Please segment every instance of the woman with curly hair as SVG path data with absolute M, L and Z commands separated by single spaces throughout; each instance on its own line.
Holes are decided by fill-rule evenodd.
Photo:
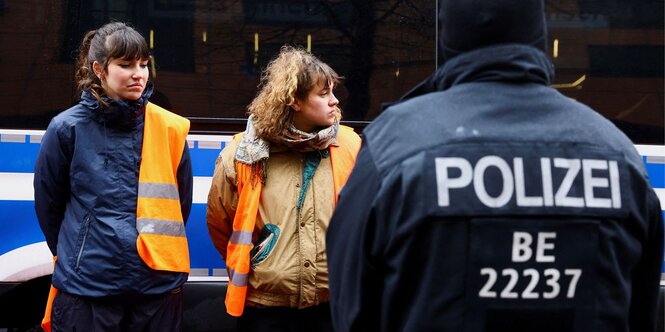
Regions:
M 236 136 L 224 149 L 217 160 L 207 207 L 207 224 L 213 242 L 225 261 L 230 280 L 225 301 L 228 314 L 239 317 L 238 331 L 332 331 L 328 302 L 329 297 L 325 234 L 341 188 L 352 169 L 361 139 L 350 128 L 340 125 L 341 112 L 333 90 L 340 78 L 334 70 L 313 55 L 299 48 L 284 46 L 263 72 L 258 94 L 249 106 L 249 117 L 246 130 Z

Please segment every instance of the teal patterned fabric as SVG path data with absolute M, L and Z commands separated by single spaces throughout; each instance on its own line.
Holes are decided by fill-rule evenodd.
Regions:
M 253 270 L 256 265 L 265 260 L 273 249 L 279 237 L 280 233 L 279 227 L 273 224 L 266 224 L 262 230 L 258 240 L 250 252 L 250 265 Z
M 329 158 L 329 149 L 324 150 L 316 151 L 309 152 L 305 154 L 304 166 L 301 190 L 300 190 L 297 207 L 299 213 L 303 204 L 306 193 L 309 186 L 316 170 L 322 158 Z

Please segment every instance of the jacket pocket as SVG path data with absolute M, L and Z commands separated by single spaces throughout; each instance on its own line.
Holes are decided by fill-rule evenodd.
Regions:
M 280 234 L 280 230 L 279 227 L 273 224 L 266 224 L 262 230 L 260 235 L 256 243 L 250 252 L 250 267 L 253 269 L 259 264 L 265 260 L 273 250 L 278 239 Z
M 92 218 L 89 212 L 88 214 L 85 215 L 83 225 L 81 229 L 77 246 L 76 253 L 75 266 L 74 265 L 75 270 L 79 270 L 80 263 L 82 258 L 85 246 L 88 236 L 90 226 Z

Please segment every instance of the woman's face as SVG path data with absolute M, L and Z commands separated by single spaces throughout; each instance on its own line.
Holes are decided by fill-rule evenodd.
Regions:
M 146 86 L 149 73 L 147 65 L 149 60 L 121 59 L 110 60 L 106 71 L 100 70 L 101 64 L 94 62 L 93 67 L 96 73 L 102 82 L 102 86 L 109 97 L 115 100 L 138 100 L 141 96 Z
M 336 106 L 340 103 L 333 93 L 333 84 L 326 86 L 325 82 L 321 82 L 312 88 L 304 100 L 296 100 L 292 107 L 294 111 L 293 119 L 293 123 L 296 128 L 305 132 L 314 132 L 317 128 L 330 126 L 335 123 L 337 115 Z

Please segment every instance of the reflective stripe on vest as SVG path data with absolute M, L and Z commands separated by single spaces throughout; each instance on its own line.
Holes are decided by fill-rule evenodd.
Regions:
M 252 236 L 258 212 L 262 183 L 258 180 L 252 183 L 251 176 L 252 169 L 250 165 L 235 162 L 238 194 L 238 204 L 233 222 L 233 231 L 227 246 L 226 264 L 230 281 L 228 285 L 225 302 L 227 311 L 230 315 L 238 317 L 242 315 L 244 309 L 250 269 L 250 252 L 253 246 L 252 241 Z M 337 138 L 339 146 L 330 146 L 330 150 L 336 206 L 338 193 L 350 175 L 357 154 L 360 148 L 360 139 L 353 131 L 353 129 L 345 126 L 341 126 Z M 242 133 L 234 135 L 234 140 L 238 141 L 242 138 Z
M 137 249 L 140 257 L 151 269 L 178 272 L 189 272 L 190 265 L 188 249 L 177 184 L 177 173 L 186 141 L 186 136 L 189 130 L 189 120 L 167 111 L 149 102 L 146 107 L 142 154 L 139 175 L 137 215 L 136 225 L 139 235 L 137 239 Z

